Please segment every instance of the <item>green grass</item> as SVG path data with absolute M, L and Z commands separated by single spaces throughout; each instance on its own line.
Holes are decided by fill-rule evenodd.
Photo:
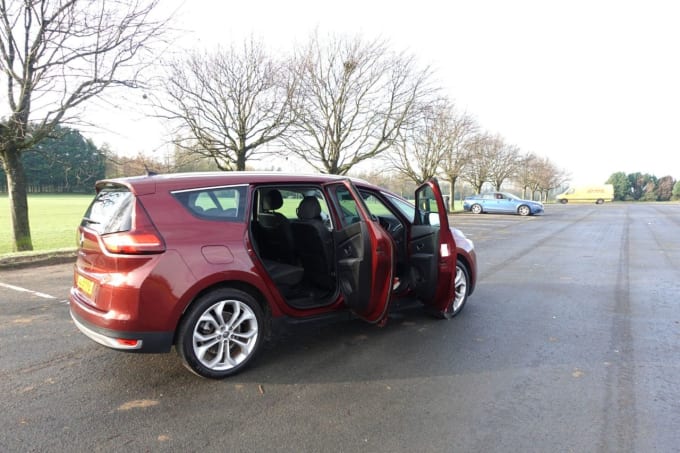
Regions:
M 43 251 L 76 247 L 76 230 L 85 211 L 95 195 L 67 194 L 29 194 L 28 200 L 29 210 L 29 219 L 34 251 Z M 11 226 L 10 213 L 8 196 L 0 193 L 0 254 L 12 253 Z

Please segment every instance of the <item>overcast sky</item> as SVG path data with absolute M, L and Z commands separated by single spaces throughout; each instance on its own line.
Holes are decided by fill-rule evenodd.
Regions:
M 206 48 L 240 42 L 250 35 L 261 39 L 271 50 L 285 52 L 302 43 L 316 28 L 320 34 L 336 33 L 386 39 L 394 49 L 414 53 L 423 66 L 431 65 L 441 86 L 458 107 L 475 117 L 483 129 L 500 135 L 520 149 L 549 157 L 557 166 L 571 173 L 573 183 L 604 182 L 614 171 L 654 173 L 658 178 L 669 174 L 680 180 L 680 28 L 680 4 L 672 0 L 617 1 L 575 0 L 560 2 L 545 0 L 394 1 L 346 0 L 341 2 L 273 0 L 226 1 L 194 0 L 185 1 L 177 12 L 177 23 L 189 33 L 177 45 Z M 106 141 L 119 153 L 155 148 L 160 150 L 166 132 L 154 120 L 144 120 L 139 109 L 121 107 L 116 120 L 107 122 L 111 131 L 94 136 L 96 142 Z M 164 0 L 168 5 L 182 0 Z

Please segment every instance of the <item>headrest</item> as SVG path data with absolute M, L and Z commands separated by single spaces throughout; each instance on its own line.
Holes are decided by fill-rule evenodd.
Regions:
M 312 219 L 320 219 L 321 209 L 320 205 L 316 197 L 312 196 L 305 196 L 298 206 L 297 211 L 297 215 L 299 219 L 309 220 Z
M 271 189 L 263 194 L 262 203 L 262 208 L 267 211 L 279 209 L 283 204 L 283 199 L 281 194 L 279 190 L 275 189 Z

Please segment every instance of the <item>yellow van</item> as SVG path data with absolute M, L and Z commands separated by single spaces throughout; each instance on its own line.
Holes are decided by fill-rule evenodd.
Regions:
M 614 198 L 613 184 L 602 184 L 600 185 L 578 186 L 567 189 L 566 191 L 556 196 L 556 200 L 563 204 L 570 202 L 593 202 L 597 204 L 601 204 L 605 202 L 611 202 Z

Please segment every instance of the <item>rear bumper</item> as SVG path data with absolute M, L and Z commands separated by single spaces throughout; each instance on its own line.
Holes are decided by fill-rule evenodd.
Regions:
M 82 319 L 71 309 L 70 314 L 77 328 L 85 335 L 94 341 L 104 346 L 121 351 L 131 352 L 152 353 L 160 353 L 169 352 L 172 346 L 174 334 L 173 332 L 132 332 L 116 331 L 95 326 Z

